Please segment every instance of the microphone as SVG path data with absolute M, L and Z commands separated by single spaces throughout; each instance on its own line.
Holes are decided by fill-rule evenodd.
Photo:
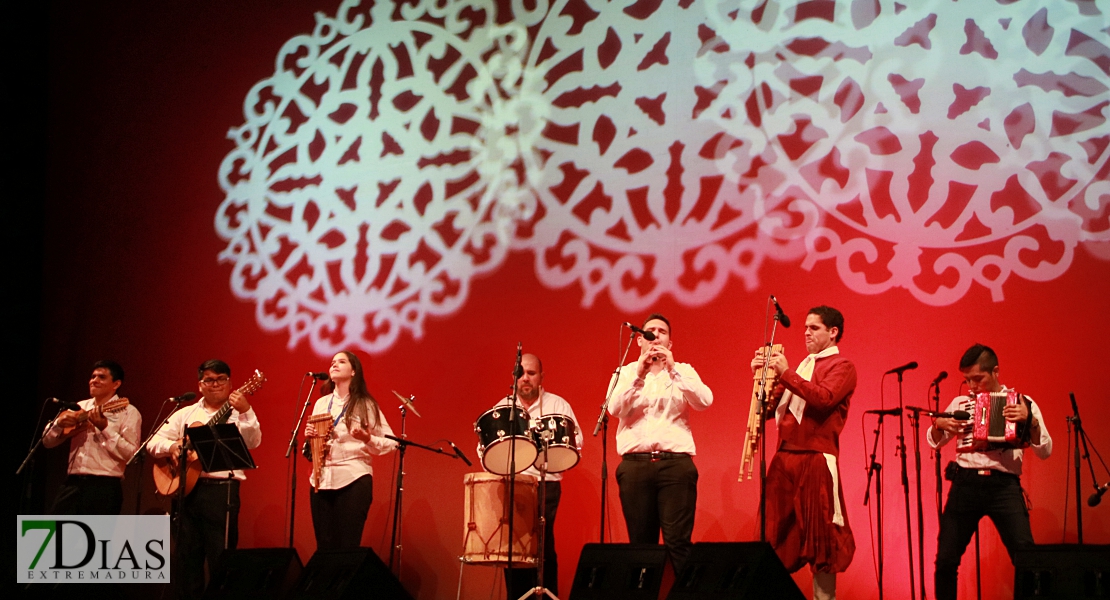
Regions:
M 624 322 L 623 326 L 627 327 L 634 332 L 640 334 L 645 340 L 649 341 L 654 341 L 657 339 L 655 334 L 649 331 L 646 331 L 628 322 Z
M 931 386 L 937 386 L 942 381 L 948 377 L 947 371 L 941 371 L 938 375 L 932 382 Z
M 197 394 L 194 392 L 188 392 L 179 396 L 169 398 L 168 400 L 179 404 L 183 402 L 190 401 L 196 398 Z
M 50 401 L 55 404 L 60 404 L 64 409 L 69 410 L 76 412 L 83 410 L 78 403 L 65 401 L 60 400 L 56 398 L 51 398 Z
M 1101 501 L 1102 496 L 1110 489 L 1110 482 L 1109 482 L 1100 486 L 1096 486 L 1096 492 L 1089 497 L 1087 502 L 1089 507 L 1096 507 Z
M 912 411 L 918 413 L 923 413 L 927 416 L 938 418 L 949 418 L 966 421 L 971 419 L 971 413 L 966 411 L 959 410 L 951 412 L 937 412 L 914 406 L 906 406 L 906 410 Z
M 889 370 L 884 374 L 902 374 L 904 371 L 918 368 L 918 364 L 916 361 L 912 361 L 904 365 Z
M 305 375 L 321 381 L 325 381 L 330 379 L 330 376 L 328 372 L 309 372 Z
M 778 319 L 782 324 L 784 328 L 790 328 L 790 321 L 789 317 L 785 314 L 774 295 L 770 295 L 770 299 L 775 307 Z
M 524 373 L 522 365 L 522 343 L 518 341 L 518 345 L 516 357 L 516 361 L 514 367 L 514 381 L 522 377 Z
M 892 408 L 890 409 L 882 410 L 874 409 L 865 411 L 865 414 L 875 414 L 881 416 L 900 416 L 904 410 L 901 408 Z
M 472 467 L 473 465 L 472 463 L 458 447 L 452 442 L 448 441 L 449 445 L 453 448 L 455 455 L 462 460 L 468 467 Z

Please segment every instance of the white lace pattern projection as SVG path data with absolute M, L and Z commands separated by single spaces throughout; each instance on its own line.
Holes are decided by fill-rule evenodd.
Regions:
M 314 33 L 289 39 L 277 57 L 275 73 L 254 86 L 244 102 L 245 123 L 228 134 L 236 146 L 221 163 L 220 183 L 227 195 L 216 216 L 216 231 L 228 243 L 220 258 L 233 264 L 232 290 L 254 304 L 262 328 L 290 332 L 290 348 L 305 340 L 321 356 L 345 347 L 384 352 L 405 332 L 419 340 L 427 316 L 452 314 L 466 301 L 473 276 L 499 268 L 510 250 L 532 252 L 538 280 L 550 287 L 580 286 L 585 307 L 603 294 L 624 311 L 641 311 L 667 295 L 691 307 L 715 299 L 732 277 L 754 290 L 768 259 L 810 267 L 833 260 L 845 286 L 866 294 L 904 288 L 925 304 L 950 305 L 979 283 L 999 302 L 1007 279 L 1051 280 L 1069 269 L 1077 245 L 1110 260 L 1110 24 L 1099 6 L 1084 0 L 965 2 L 710 0 L 501 0 L 392 2 L 345 0 L 334 17 L 317 13 Z

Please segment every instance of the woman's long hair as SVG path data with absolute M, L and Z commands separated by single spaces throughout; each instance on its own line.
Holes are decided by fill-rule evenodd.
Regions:
M 379 406 L 368 390 L 361 361 L 353 352 L 344 350 L 342 353 L 349 359 L 353 372 L 353 376 L 349 386 L 349 404 L 344 419 L 345 424 L 350 431 L 352 424 L 352 418 L 358 418 L 363 423 L 372 423 L 370 431 L 376 431 L 379 427 Z M 322 394 L 326 395 L 335 392 L 335 383 L 329 379 L 321 388 Z

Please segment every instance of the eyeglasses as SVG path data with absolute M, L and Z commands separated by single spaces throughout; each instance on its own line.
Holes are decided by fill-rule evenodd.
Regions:
M 221 386 L 229 382 L 229 378 L 226 376 L 221 376 L 214 379 L 212 378 L 206 378 L 201 380 L 201 384 L 207 387 L 216 387 Z

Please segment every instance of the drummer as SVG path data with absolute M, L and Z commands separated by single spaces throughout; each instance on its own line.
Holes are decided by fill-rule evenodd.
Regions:
M 533 354 L 524 354 L 521 359 L 523 373 L 517 382 L 517 402 L 527 411 L 530 418 L 534 420 L 551 415 L 564 415 L 574 421 L 574 436 L 576 449 L 580 451 L 583 438 L 571 405 L 564 399 L 543 389 L 544 376 L 542 362 Z M 558 597 L 558 568 L 555 546 L 554 525 L 561 493 L 562 473 L 546 473 L 544 481 L 545 490 L 544 575 L 543 579 L 544 587 Z M 518 598 L 536 586 L 536 568 L 515 568 L 505 570 L 506 585 L 509 599 Z M 533 465 L 522 472 L 539 479 L 540 471 Z M 508 406 L 510 398 L 504 398 L 495 406 Z M 542 460 L 542 448 L 536 464 Z

